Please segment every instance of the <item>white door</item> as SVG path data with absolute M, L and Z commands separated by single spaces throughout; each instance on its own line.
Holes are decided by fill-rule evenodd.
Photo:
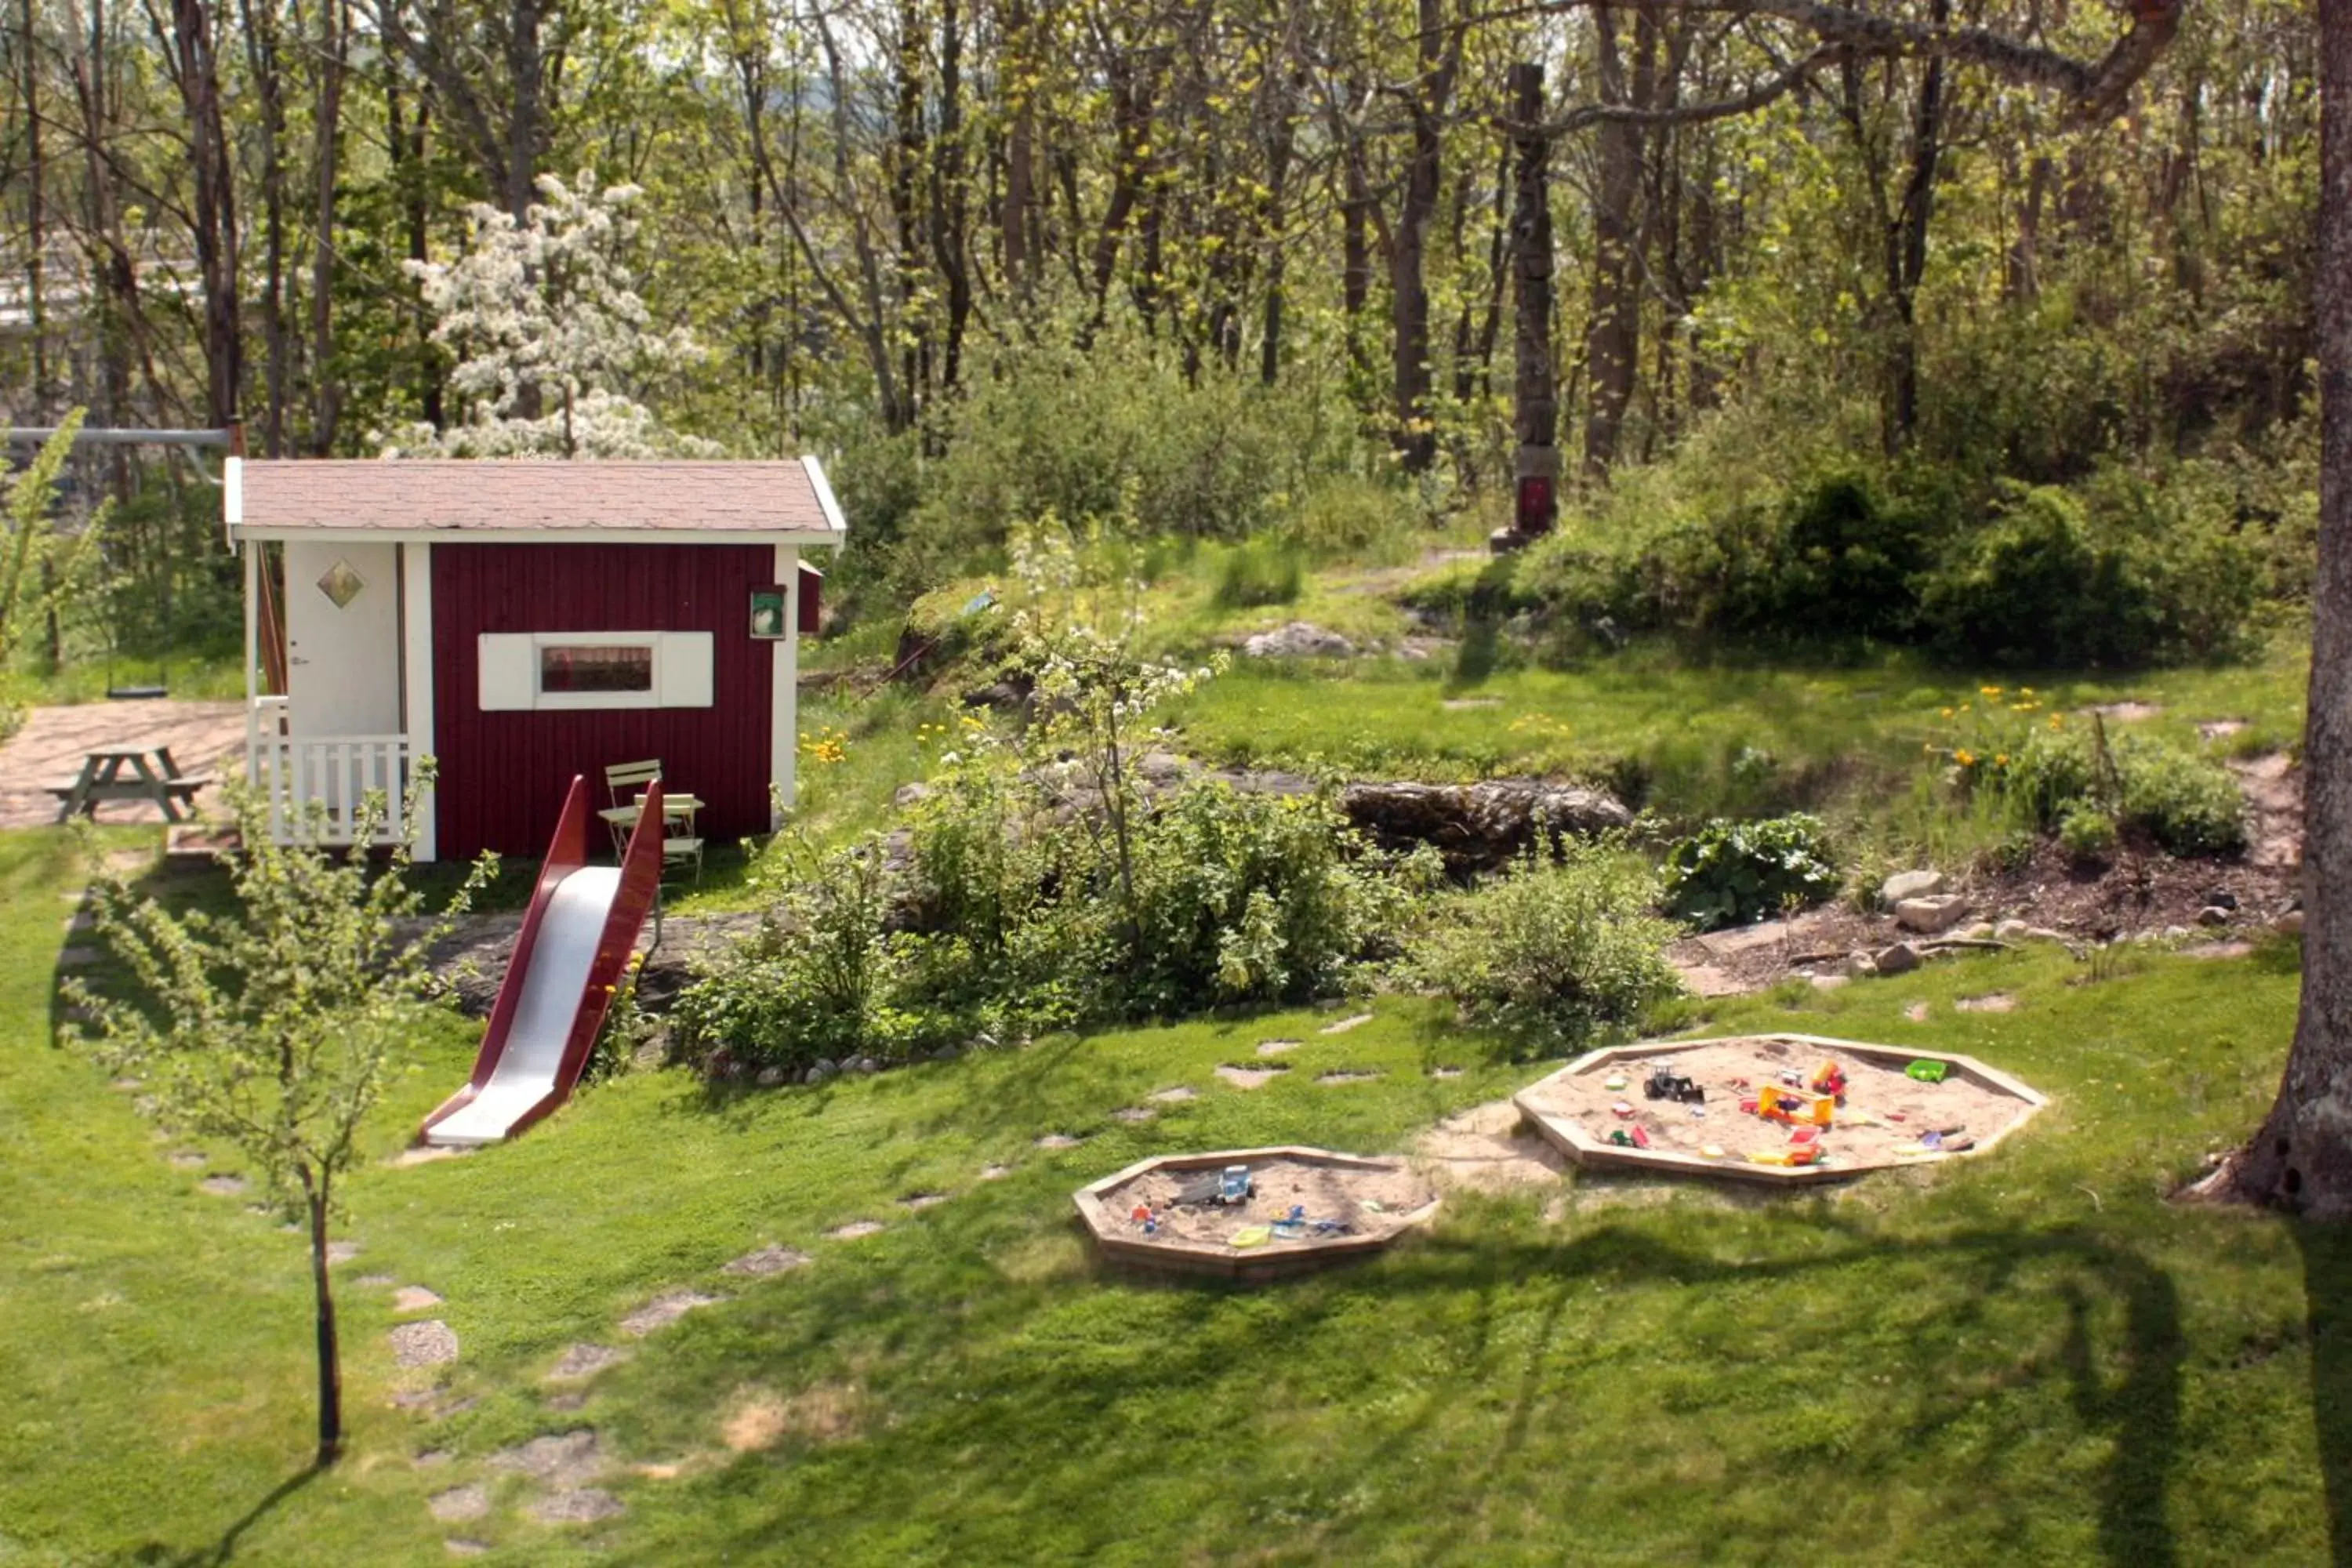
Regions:
M 332 543 L 289 542 L 285 548 L 288 651 L 288 742 L 281 754 L 287 805 L 299 814 L 310 800 L 325 804 L 332 829 L 348 833 L 363 797 L 373 791 L 395 807 L 404 786 L 402 748 L 394 742 L 350 743 L 336 737 L 391 737 L 401 732 L 400 574 L 396 545 L 389 543 Z
M 395 544 L 289 542 L 285 549 L 290 730 L 297 736 L 390 735 L 401 730 L 400 689 L 399 574 Z

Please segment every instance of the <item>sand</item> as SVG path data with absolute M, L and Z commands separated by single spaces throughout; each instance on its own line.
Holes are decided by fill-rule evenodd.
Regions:
M 1129 1240 L 1221 1244 L 1244 1227 L 1265 1226 L 1288 1215 L 1293 1205 L 1304 1205 L 1307 1219 L 1335 1218 L 1351 1226 L 1341 1239 L 1390 1236 L 1403 1228 L 1406 1218 L 1435 1197 L 1432 1185 L 1402 1163 L 1368 1169 L 1332 1166 L 1286 1157 L 1249 1161 L 1254 1184 L 1253 1197 L 1241 1205 L 1171 1207 L 1177 1193 L 1209 1173 L 1198 1170 L 1153 1169 L 1101 1194 L 1101 1202 Z M 1311 1250 L 1318 1244 L 1311 1227 L 1297 1240 L 1275 1239 L 1252 1248 L 1229 1248 L 1235 1256 Z M 1139 1204 L 1148 1205 L 1160 1220 L 1157 1236 L 1145 1237 L 1139 1223 L 1128 1217 Z
M 1739 1103 L 1788 1068 L 1808 1077 L 1823 1059 L 1837 1061 L 1847 1076 L 1848 1090 L 1832 1128 L 1821 1135 L 1830 1167 L 1863 1163 L 1931 1162 L 1949 1157 L 1941 1153 L 1904 1154 L 1926 1131 L 1942 1131 L 1948 1139 L 1984 1142 L 2024 1117 L 2030 1107 L 2005 1090 L 1973 1079 L 1956 1067 L 1940 1085 L 1908 1079 L 1902 1067 L 1801 1043 L 1758 1037 L 1663 1052 L 1647 1060 L 1622 1059 L 1538 1086 L 1525 1097 L 1545 1114 L 1573 1121 L 1591 1138 L 1607 1142 L 1611 1131 L 1643 1127 L 1654 1149 L 1702 1157 L 1707 1145 L 1718 1147 L 1727 1162 L 1790 1146 L 1790 1127 L 1739 1111 Z M 1643 1098 L 1652 1063 L 1694 1080 L 1706 1094 L 1703 1108 Z M 1630 1120 L 1612 1113 L 1618 1102 L 1633 1108 Z M 1618 1090 L 1605 1086 L 1617 1076 L 1626 1080 Z

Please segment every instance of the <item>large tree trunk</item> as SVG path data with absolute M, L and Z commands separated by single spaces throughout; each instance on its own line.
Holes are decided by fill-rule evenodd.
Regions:
M 1457 56 L 1447 37 L 1439 0 L 1418 0 L 1418 55 L 1421 71 L 1412 103 L 1412 150 L 1406 169 L 1400 212 L 1391 247 L 1394 446 L 1407 472 L 1423 473 L 1433 465 L 1438 447 L 1433 411 L 1429 300 L 1424 273 L 1427 235 L 1438 204 L 1442 174 L 1442 132 Z
M 1623 421 L 1637 375 L 1639 346 L 1639 294 L 1633 262 L 1636 209 L 1642 172 L 1643 132 L 1639 124 L 1613 119 L 1601 123 L 1596 138 L 1597 175 L 1592 215 L 1595 247 L 1585 347 L 1588 380 L 1583 470 L 1589 480 L 1603 481 L 1616 460 Z M 1601 102 L 1647 109 L 1643 95 L 1628 79 L 1614 10 L 1603 4 L 1593 11 Z M 1637 51 L 1646 44 L 1646 25 L 1638 28 Z
M 1516 174 L 1510 237 L 1515 284 L 1514 513 L 1507 538 L 1497 542 L 1507 548 L 1550 529 L 1555 519 L 1559 474 L 1557 382 L 1551 343 L 1554 250 L 1548 179 L 1550 138 L 1541 123 L 1545 108 L 1541 65 L 1523 62 L 1509 68 L 1512 138 Z
M 223 116 L 213 16 L 203 0 L 173 0 L 172 19 L 175 72 L 187 117 L 194 201 L 194 239 L 204 292 L 204 333 L 206 367 L 206 420 L 223 427 L 237 420 L 242 369 L 238 289 L 238 237 L 228 143 Z
M 2313 652 L 2305 733 L 2305 930 L 2300 1013 L 2277 1103 L 2243 1158 L 2237 1175 L 2242 1189 L 2256 1197 L 2325 1218 L 2352 1218 L 2352 0 L 2318 0 L 2322 101 L 2321 189 L 2318 199 L 2317 353 L 2321 404 L 2321 493 Z
M 320 33 L 318 47 L 319 81 L 313 129 L 313 247 L 310 307 L 313 400 L 309 445 L 314 457 L 331 455 L 338 431 L 341 403 L 341 379 L 332 363 L 332 288 L 335 255 L 336 176 L 338 171 L 342 96 L 350 32 L 346 0 L 323 0 L 319 8 Z

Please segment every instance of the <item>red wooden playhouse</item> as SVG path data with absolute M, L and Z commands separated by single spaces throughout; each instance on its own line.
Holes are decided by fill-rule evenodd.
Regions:
M 793 798 L 798 637 L 814 627 L 820 576 L 804 553 L 842 544 L 846 525 L 818 462 L 229 459 L 225 479 L 226 523 L 246 569 L 249 773 L 286 826 L 320 804 L 331 832 L 349 836 L 359 800 L 373 789 L 397 802 L 416 758 L 436 758 L 437 780 L 416 826 L 420 858 L 538 854 L 550 842 L 573 780 L 626 762 L 659 759 L 664 790 L 699 798 L 699 833 L 726 839 L 771 828 L 772 801 Z

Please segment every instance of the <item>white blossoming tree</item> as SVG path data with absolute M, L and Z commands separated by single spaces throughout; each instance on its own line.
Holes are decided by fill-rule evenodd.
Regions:
M 638 291 L 630 262 L 638 226 L 632 209 L 640 191 L 630 184 L 600 185 L 590 170 L 568 184 L 550 174 L 538 181 L 542 197 L 521 220 L 485 203 L 468 208 L 474 232 L 464 255 L 450 263 L 407 263 L 437 321 L 432 337 L 457 360 L 447 385 L 461 414 L 445 431 L 418 424 L 388 443 L 387 456 L 617 458 L 710 453 L 712 444 L 668 432 L 639 396 L 698 361 L 701 353 L 688 329 L 657 327 Z

